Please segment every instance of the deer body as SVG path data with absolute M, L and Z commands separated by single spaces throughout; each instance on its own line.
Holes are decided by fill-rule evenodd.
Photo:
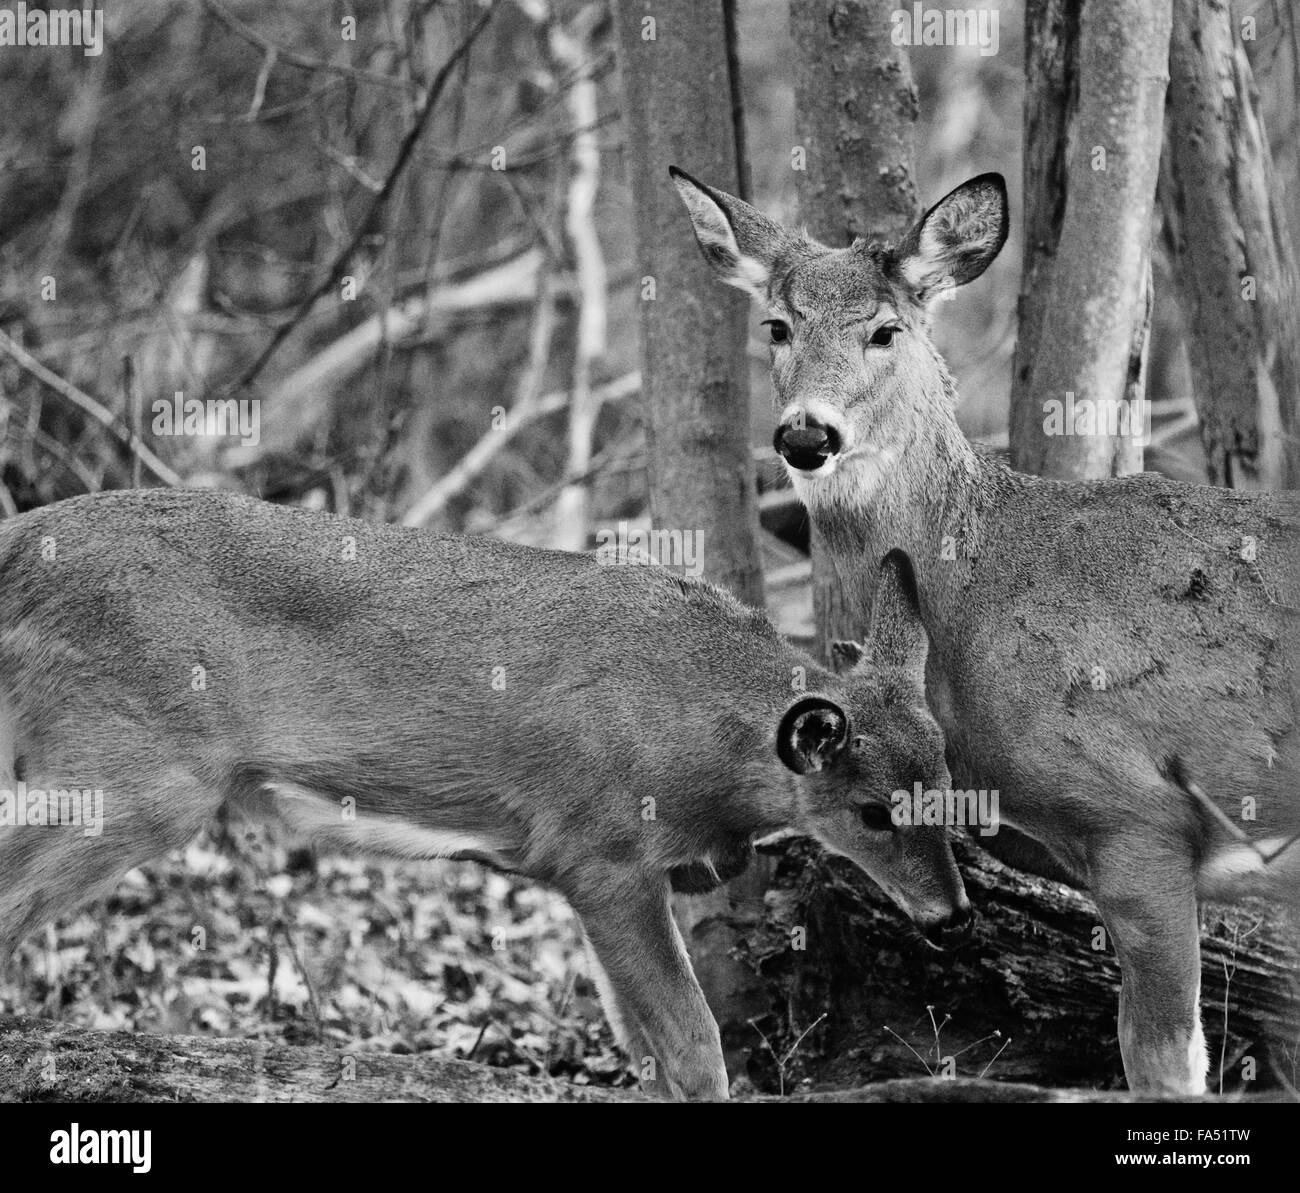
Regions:
M 575 907 L 601 966 L 609 1016 L 636 1057 L 653 1056 L 672 1095 L 725 1098 L 727 1088 L 718 1035 L 669 912 L 669 884 L 701 890 L 744 868 L 756 837 L 787 829 L 811 833 L 867 868 L 934 935 L 970 918 L 943 829 L 880 831 L 879 808 L 892 788 L 946 782 L 941 737 L 923 706 L 919 655 L 839 678 L 789 648 L 765 619 L 718 590 L 653 567 L 602 566 L 592 557 L 376 525 L 210 492 L 113 492 L 61 503 L 0 524 L 0 789 L 103 789 L 104 830 L 94 837 L 66 827 L 0 826 L 0 946 L 4 949 L 67 906 L 109 886 L 127 869 L 187 842 L 220 806 L 281 817 L 330 846 L 415 858 L 454 857 L 485 861 L 557 887 Z
M 931 638 L 926 694 L 948 742 L 948 761 L 957 785 L 998 787 L 1002 822 L 1036 839 L 1094 895 L 1121 964 L 1119 1036 L 1128 1080 L 1133 1087 L 1203 1092 L 1207 1064 L 1198 1006 L 1200 972 L 1197 899 L 1262 894 L 1300 904 L 1300 778 L 1300 665 L 1300 496 L 1215 490 L 1145 475 L 1093 482 L 1056 482 L 1018 474 L 972 448 L 957 426 L 953 382 L 927 335 L 928 305 L 935 295 L 978 276 L 1006 239 L 1005 191 L 996 175 L 974 179 L 938 203 L 895 248 L 861 245 L 834 251 L 780 227 L 738 200 L 676 175 L 702 249 L 724 279 L 763 298 L 773 323 L 772 371 L 779 409 L 776 444 L 851 596 L 869 613 L 874 608 L 879 560 L 896 551 L 911 562 L 921 617 Z
M 1111 817 L 1129 816 L 1149 831 L 1195 847 L 1200 895 L 1219 898 L 1300 878 L 1300 859 L 1264 874 L 1253 867 L 1234 884 L 1222 865 L 1238 848 L 1202 823 L 1201 810 L 1182 788 L 1190 778 L 1250 835 L 1263 840 L 1300 829 L 1300 806 L 1294 797 L 1300 759 L 1291 686 L 1294 666 L 1284 635 L 1297 575 L 1287 564 L 1287 520 L 1298 512 L 1287 495 L 1233 494 L 1145 476 L 1078 485 L 1022 477 L 978 455 L 970 461 L 982 500 L 928 505 L 892 486 L 855 535 L 834 519 L 818 523 L 868 609 L 874 596 L 871 569 L 860 564 L 904 545 L 914 563 L 922 614 L 933 635 L 928 683 L 931 705 L 947 738 L 956 785 L 999 787 L 1003 822 L 1041 839 L 1083 881 L 1096 861 L 1088 856 L 1089 826 L 1104 810 L 1097 792 L 1113 791 Z M 1242 795 L 1250 795 L 1271 815 L 1241 821 Z M 953 561 L 934 549 L 935 534 L 959 544 Z M 1147 797 L 1136 804 L 1124 794 L 1137 789 Z M 1022 798 L 1018 793 L 1051 792 L 1050 798 Z
M 913 563 L 922 616 L 932 638 L 927 692 L 949 746 L 949 764 L 957 787 L 998 787 L 1003 823 L 1040 841 L 1094 895 L 1124 970 L 1120 1038 L 1131 1085 L 1202 1093 L 1207 1063 L 1199 1016 L 1198 898 L 1229 901 L 1253 893 L 1300 905 L 1300 843 L 1266 866 L 1262 857 L 1284 847 L 1300 829 L 1300 737 L 1295 700 L 1298 578 L 1293 530 L 1299 511 L 1293 494 L 1240 494 L 1144 476 L 1081 484 L 1037 480 L 950 443 L 955 468 L 931 489 L 892 482 L 857 511 L 852 532 L 839 512 L 823 513 L 817 481 L 796 482 L 844 574 L 857 580 L 863 608 L 872 608 L 871 561 L 903 546 Z M 1189 781 L 1208 795 L 1259 850 L 1243 847 L 1189 794 Z M 954 543 L 956 559 L 944 559 L 945 536 Z M 927 455 L 915 443 L 903 458 Z

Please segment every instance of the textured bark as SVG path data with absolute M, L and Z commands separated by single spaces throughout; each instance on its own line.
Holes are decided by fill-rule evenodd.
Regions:
M 858 239 L 896 241 L 918 216 L 915 182 L 914 129 L 918 104 L 905 51 L 891 42 L 893 0 L 791 0 L 790 23 L 795 49 L 796 136 L 805 156 L 804 169 L 795 171 L 801 220 L 813 235 L 836 248 Z M 841 639 L 862 640 L 867 630 L 862 610 L 849 601 L 814 528 L 812 532 L 813 592 L 818 655 L 825 661 L 830 641 Z
M 93 1031 L 44 1020 L 0 1016 L 0 1102 L 432 1102 L 582 1102 L 631 1100 L 633 1093 L 586 1087 L 463 1061 L 367 1052 L 351 1053 L 321 1046 L 301 1047 L 250 1040 L 231 1040 Z
M 1175 0 L 1162 204 L 1193 374 L 1193 387 L 1211 483 L 1249 488 L 1300 488 L 1300 316 L 1296 266 L 1249 61 L 1235 35 L 1231 12 L 1222 0 Z M 1243 291 L 1253 284 L 1253 300 Z
M 621 2 L 617 7 L 619 54 L 626 100 L 628 178 L 632 189 L 638 262 L 642 275 L 654 279 L 656 297 L 641 304 L 643 380 L 648 433 L 651 511 L 656 526 L 704 531 L 704 574 L 760 608 L 764 595 L 757 549 L 757 513 L 754 466 L 749 448 L 748 372 L 744 352 L 747 305 L 742 296 L 719 286 L 699 253 L 666 170 L 674 162 L 727 191 L 741 190 L 723 6 L 720 1 L 671 0 L 654 5 L 655 40 L 642 40 L 644 6 Z
M 826 1017 L 801 1045 L 794 1076 L 845 1087 L 942 1069 L 942 1058 L 952 1056 L 958 1076 L 983 1076 L 1050 1087 L 1125 1088 L 1116 1027 L 1120 979 L 1114 952 L 1090 897 L 1067 886 L 1017 873 L 963 842 L 957 850 L 968 894 L 979 918 L 971 942 L 950 953 L 937 953 L 920 942 L 881 894 L 846 863 L 807 863 L 793 856 L 777 876 L 772 944 L 766 972 L 780 992 L 775 1000 L 800 1029 Z M 1232 909 L 1203 907 L 1201 1004 L 1211 1060 L 1210 1089 L 1217 1092 L 1222 1059 L 1225 1091 L 1253 1092 L 1296 1085 L 1295 1026 L 1300 1020 L 1300 938 L 1295 921 L 1273 906 L 1252 904 Z M 788 947 L 794 927 L 803 929 L 803 950 Z M 1243 1078 L 1247 1057 L 1255 1061 L 1254 1079 Z
M 1026 7 L 1026 87 L 1025 250 L 1012 392 L 1011 453 L 1013 466 L 1022 471 L 1069 479 L 1118 475 L 1142 469 L 1140 438 L 1131 434 L 1049 434 L 1045 422 L 1045 402 L 1119 402 L 1143 395 L 1147 334 L 1150 316 L 1150 229 L 1160 154 L 1170 23 L 1170 0 L 1135 6 L 1116 5 L 1106 0 L 1029 0 Z
M 799 194 L 800 214 L 813 234 L 838 248 L 856 238 L 897 240 L 917 217 L 914 140 L 917 97 L 904 49 L 891 43 L 893 0 L 791 0 L 790 26 L 795 48 L 796 131 L 807 167 L 794 173 Z
M 750 448 L 748 365 L 745 354 L 747 304 L 740 295 L 719 285 L 700 255 L 667 171 L 673 163 L 733 194 L 745 191 L 738 132 L 741 108 L 724 0 L 658 0 L 651 11 L 644 5 L 621 0 L 615 6 L 619 60 L 624 88 L 628 179 L 631 187 L 639 275 L 652 280 L 655 298 L 641 302 L 641 348 L 651 514 L 655 527 L 703 534 L 703 575 L 758 609 L 765 603 L 759 557 L 755 469 Z M 761 990 L 752 969 L 732 956 L 738 936 L 760 919 L 768 867 L 759 865 L 716 894 L 677 902 L 677 910 L 700 981 L 723 1030 L 724 1046 L 733 1065 L 754 1036 L 746 1021 L 762 1006 Z

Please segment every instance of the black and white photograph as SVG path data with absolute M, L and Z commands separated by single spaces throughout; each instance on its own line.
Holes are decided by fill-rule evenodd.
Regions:
M 198 1103 L 268 1144 L 284 1128 L 265 1104 L 346 1104 L 383 1132 L 397 1103 L 855 1103 L 875 1142 L 934 1149 L 936 1122 L 996 1121 L 1102 1176 L 1124 1167 L 1259 1168 L 1288 1147 L 1271 1108 L 1300 1097 L 1300 13 L 1282 0 L 0 0 L 0 1101 L 34 1114 L 16 1158 L 35 1176 L 182 1175 Z M 1112 1105 L 1113 1111 L 1024 1111 L 1042 1103 Z

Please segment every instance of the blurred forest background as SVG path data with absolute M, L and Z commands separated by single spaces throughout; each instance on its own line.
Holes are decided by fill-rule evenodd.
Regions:
M 0 51 L 0 470 L 0 511 L 7 515 L 98 488 L 164 483 L 219 486 L 354 515 L 583 550 L 601 525 L 650 523 L 638 336 L 644 272 L 634 248 L 634 158 L 616 60 L 616 25 L 603 4 L 566 0 L 135 0 L 104 5 L 107 53 Z M 300 846 L 223 824 L 182 854 L 130 875 L 113 897 L 25 943 L 0 988 L 0 1011 L 48 1014 L 92 1026 L 330 1040 L 354 1048 L 440 1052 L 601 1082 L 625 1081 L 584 971 L 578 932 L 561 899 L 467 864 L 380 865 L 318 856 Z M 1025 12 L 1019 2 L 997 3 L 999 47 L 912 46 L 906 53 L 916 96 L 914 186 L 923 207 L 977 172 L 1003 172 L 1012 197 L 1011 241 L 983 280 L 941 307 L 933 334 L 958 383 L 962 428 L 992 448 L 1006 450 L 1025 228 L 1021 202 L 1026 116 Z M 799 144 L 789 6 L 781 0 L 737 0 L 734 16 L 752 202 L 787 223 L 802 219 L 792 149 Z M 751 419 L 767 605 L 785 633 L 813 643 L 813 591 L 806 530 L 772 449 L 767 353 L 755 310 L 748 319 Z M 1190 370 L 1189 332 L 1167 279 L 1173 266 L 1156 216 L 1148 393 L 1157 406 L 1146 466 L 1189 481 L 1207 477 Z M 1288 3 L 1266 0 L 1231 9 L 1257 22 L 1257 36 L 1243 41 L 1269 140 L 1289 253 L 1300 221 L 1297 151 L 1300 38 Z M 817 993 L 804 990 L 757 1021 L 752 1078 L 773 1090 L 817 1067 Z M 152 402 L 175 395 L 260 401 L 260 438 L 154 435 Z M 977 1073 L 1001 1048 L 993 1036 L 970 1056 Z M 694 162 L 684 140 L 678 165 L 724 187 Z M 859 1074 L 883 1060 L 873 1040 L 858 1059 Z M 885 1069 L 924 1072 L 896 1048 Z M 796 900 L 805 874 L 771 897 Z M 991 1074 L 1016 1073 L 1012 1047 Z

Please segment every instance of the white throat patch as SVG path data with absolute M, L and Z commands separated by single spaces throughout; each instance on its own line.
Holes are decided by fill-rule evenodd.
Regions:
M 816 472 L 807 472 L 785 465 L 796 493 L 803 504 L 811 509 L 830 504 L 853 509 L 863 508 L 872 503 L 877 493 L 897 463 L 898 453 L 892 448 L 857 447 L 848 454 L 829 458 Z

